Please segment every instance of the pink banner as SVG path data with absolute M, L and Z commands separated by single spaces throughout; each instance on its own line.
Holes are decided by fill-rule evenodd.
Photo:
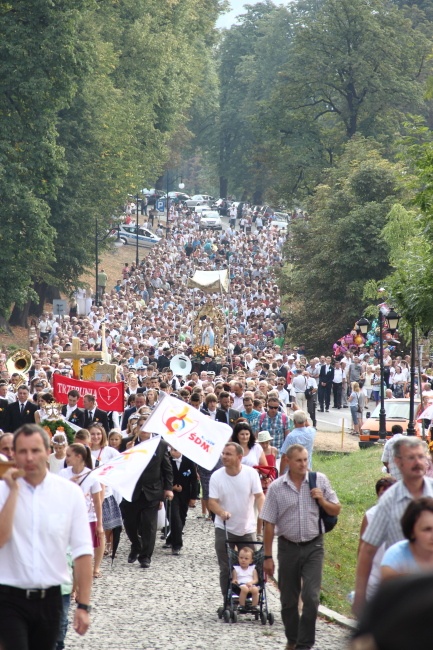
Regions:
M 69 391 L 73 389 L 77 390 L 80 394 L 80 398 L 78 404 L 79 407 L 83 408 L 83 401 L 82 399 L 85 394 L 93 394 L 97 402 L 97 407 L 105 411 L 117 411 L 122 412 L 124 409 L 124 383 L 120 382 L 114 383 L 85 381 L 68 378 L 58 374 L 53 375 L 53 382 L 54 396 L 59 403 L 66 404 L 68 400 L 67 396 Z

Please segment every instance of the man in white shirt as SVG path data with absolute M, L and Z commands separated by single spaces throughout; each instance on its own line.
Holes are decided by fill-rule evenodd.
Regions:
M 340 362 L 336 360 L 334 368 L 333 389 L 333 396 L 334 404 L 332 408 L 341 409 L 342 405 L 342 386 L 344 373 Z
M 222 458 L 223 467 L 213 473 L 210 480 L 208 507 L 215 515 L 215 548 L 220 569 L 220 585 L 223 596 L 226 594 L 229 580 L 229 567 L 226 546 L 226 533 L 228 541 L 256 541 L 256 516 L 254 510 L 254 503 L 259 513 L 264 503 L 264 496 L 258 473 L 253 468 L 242 464 L 243 452 L 242 447 L 236 443 L 228 442 L 223 449 Z
M 71 549 L 79 602 L 74 617 L 74 630 L 80 634 L 85 634 L 89 626 L 90 598 L 92 579 L 92 562 L 93 548 L 84 495 L 78 486 L 47 471 L 47 463 L 50 452 L 49 438 L 42 428 L 34 424 L 25 424 L 14 433 L 13 449 L 17 468 L 8 469 L 0 483 L 0 607 L 0 647 L 4 650 L 54 648 L 57 640 L 62 612 L 61 585 L 70 582 L 67 558 L 67 548 Z
M 307 402 L 305 392 L 307 388 L 308 382 L 302 371 L 298 370 L 296 374 L 292 380 L 292 388 L 295 394 L 294 396 L 297 406 L 303 411 L 307 411 Z

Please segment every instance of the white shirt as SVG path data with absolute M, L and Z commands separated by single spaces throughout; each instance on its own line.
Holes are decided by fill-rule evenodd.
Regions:
M 60 471 L 59 476 L 71 481 L 79 487 L 84 495 L 86 504 L 88 522 L 92 522 L 97 521 L 97 518 L 93 501 L 93 495 L 102 491 L 101 485 L 100 484 L 88 468 L 84 468 L 82 474 L 76 476 L 73 472 L 72 467 L 68 467 Z M 76 477 L 78 480 L 77 484 L 72 480 Z
M 19 490 L 11 539 L 0 550 L 0 580 L 2 584 L 24 589 L 35 588 L 41 589 L 70 582 L 66 551 L 70 545 L 73 560 L 83 555 L 93 555 L 93 548 L 84 497 L 78 486 L 65 480 L 54 474 L 48 472 L 42 482 L 34 488 L 22 478 L 18 478 Z M 0 481 L 0 509 L 2 509 L 9 493 L 9 489 L 5 482 Z
M 120 455 L 120 453 L 115 449 L 109 446 L 105 446 L 97 450 L 91 450 L 92 462 L 93 466 L 96 467 L 96 461 L 99 460 L 98 466 L 103 464 Z M 112 495 L 113 493 L 112 489 L 109 485 L 105 485 L 104 499 Z
M 226 523 L 226 530 L 235 535 L 242 536 L 256 531 L 256 518 L 254 510 L 255 495 L 263 492 L 258 472 L 251 467 L 241 464 L 241 471 L 235 476 L 230 476 L 223 467 L 213 473 L 210 479 L 209 494 L 210 498 L 218 499 L 219 503 L 223 509 L 230 512 L 231 516 Z M 215 527 L 224 529 L 224 521 L 216 514 L 215 521 Z

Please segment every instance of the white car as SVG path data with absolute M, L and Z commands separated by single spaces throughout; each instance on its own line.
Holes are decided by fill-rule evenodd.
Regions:
M 119 238 L 125 245 L 130 244 L 136 246 L 137 237 L 136 226 L 133 224 L 121 224 L 119 227 Z M 138 233 L 138 246 L 141 247 L 150 248 L 159 242 L 161 238 L 157 236 L 152 232 L 142 226 L 139 226 Z M 112 236 L 117 238 L 117 228 L 111 231 Z
M 202 213 L 199 225 L 199 230 L 209 229 L 222 230 L 222 223 L 221 218 L 218 212 L 214 210 L 210 210 Z
M 203 195 L 193 195 L 190 199 L 186 201 L 187 206 L 190 207 L 194 207 L 199 205 L 208 204 L 210 205 L 214 200 L 214 197 L 213 197 L 209 195 L 201 194 Z
M 194 208 L 194 213 L 197 214 L 203 215 L 205 213 L 210 212 L 214 212 L 211 207 L 207 204 L 203 205 L 199 205 Z

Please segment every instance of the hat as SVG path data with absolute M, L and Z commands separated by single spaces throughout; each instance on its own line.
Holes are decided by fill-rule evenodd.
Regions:
M 269 431 L 265 430 L 258 433 L 258 442 L 260 443 L 270 441 L 274 440 L 273 439 L 273 437 L 271 437 Z

